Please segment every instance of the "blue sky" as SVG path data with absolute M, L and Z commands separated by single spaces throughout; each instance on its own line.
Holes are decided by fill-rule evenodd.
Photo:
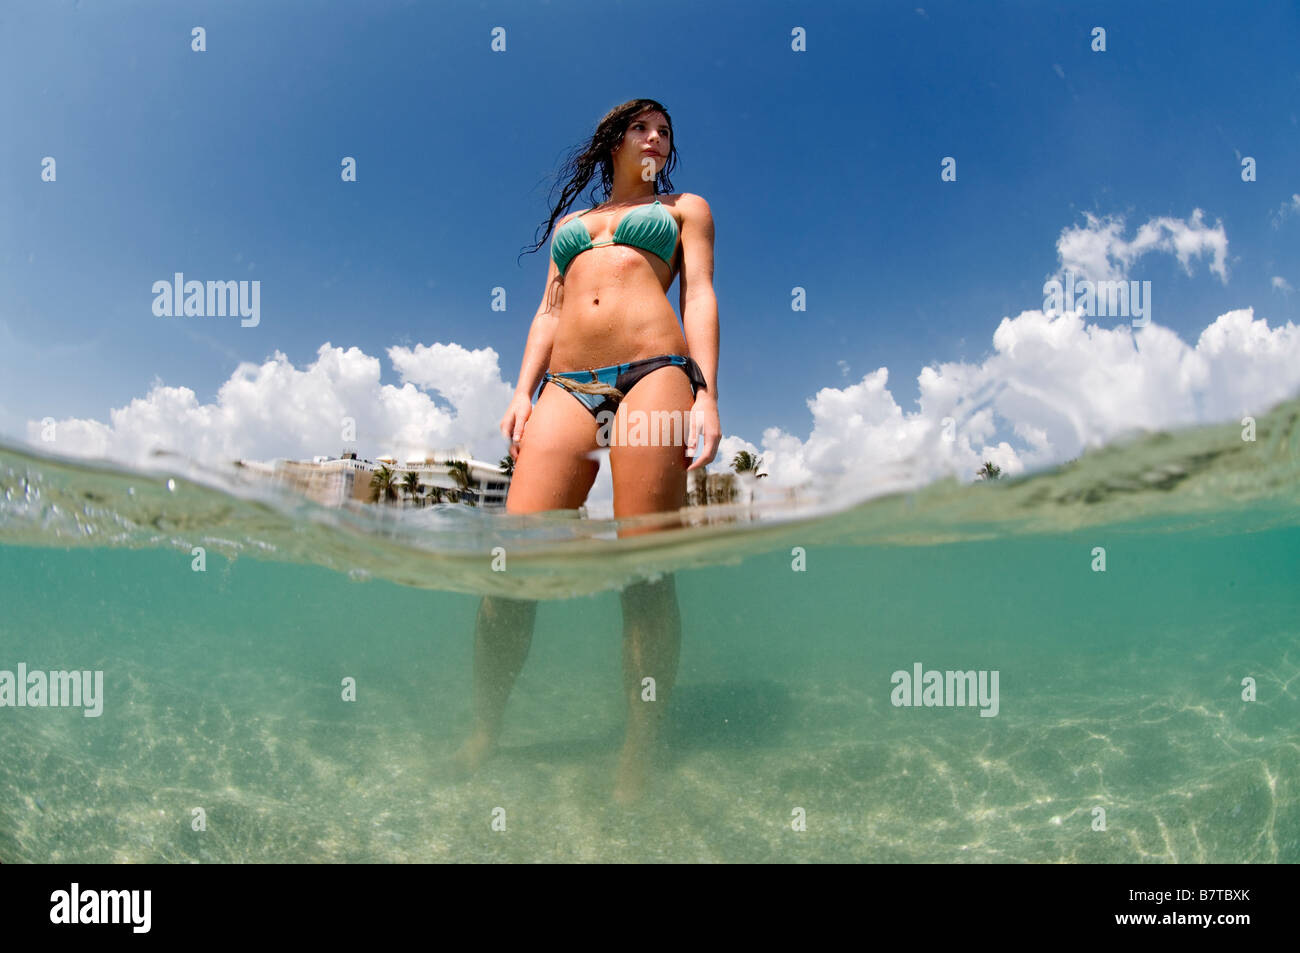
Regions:
M 1300 6 L 1292 2 L 1044 3 L 609 3 L 57 2 L 8 0 L 0 15 L 0 433 L 25 440 L 39 418 L 101 421 L 161 383 L 193 390 L 199 405 L 213 404 L 241 360 L 261 364 L 279 350 L 296 369 L 311 364 L 324 341 L 380 359 L 384 384 L 401 385 L 385 349 L 440 343 L 497 351 L 502 377 L 513 384 L 547 267 L 546 249 L 515 259 L 547 216 L 548 185 L 564 156 L 614 104 L 645 95 L 669 107 L 680 154 L 673 187 L 705 196 L 715 217 L 722 426 L 733 442 L 761 448 L 769 427 L 805 440 L 814 425 L 807 402 L 822 388 L 849 388 L 880 367 L 903 414 L 917 411 L 918 375 L 927 364 L 986 361 L 1001 319 L 1042 306 L 1042 281 L 1061 267 L 1057 246 L 1064 230 L 1122 216 L 1125 242 L 1150 220 L 1189 221 L 1195 208 L 1226 237 L 1226 282 L 1205 251 L 1182 265 L 1173 253 L 1151 252 L 1124 265 L 1125 276 L 1154 283 L 1153 320 L 1190 346 L 1219 315 L 1248 307 L 1272 329 L 1299 320 L 1300 206 L 1287 205 L 1300 189 Z M 151 284 L 178 271 L 199 279 L 261 280 L 261 324 L 243 329 L 236 318 L 155 318 Z M 358 158 L 358 182 L 340 182 L 340 157 Z M 1005 414 L 987 439 L 994 447 L 1017 426 Z M 206 27 L 207 52 L 190 51 L 190 29 Z M 942 157 L 957 158 L 957 182 L 940 181 Z M 57 182 L 41 182 L 42 157 L 56 157 Z M 508 311 L 490 310 L 491 288 L 507 289 Z M 790 310 L 792 287 L 807 289 L 808 311 Z M 1241 181 L 1241 157 L 1256 158 L 1257 182 Z M 1090 50 L 1092 27 L 1106 28 L 1106 52 Z M 491 29 L 506 28 L 506 52 L 490 50 Z M 793 28 L 806 29 L 807 52 L 791 51 Z

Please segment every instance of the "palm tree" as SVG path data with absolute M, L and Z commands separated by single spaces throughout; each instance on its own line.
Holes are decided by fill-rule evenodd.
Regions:
M 372 502 L 389 502 L 396 501 L 398 497 L 397 488 L 393 478 L 395 473 L 386 465 L 381 465 L 373 474 L 370 485 L 373 495 Z
M 983 479 L 990 480 L 996 480 L 1000 478 L 1001 468 L 994 463 L 986 461 L 979 471 L 977 471 L 977 476 Z
M 512 476 L 515 465 L 515 458 L 508 454 L 499 461 L 498 465 L 504 474 Z
M 745 451 L 740 451 L 734 457 L 731 465 L 735 472 L 736 476 L 752 475 L 755 479 L 761 479 L 769 474 L 758 472 L 763 459 Z M 730 474 L 727 475 L 730 493 L 728 493 L 729 501 L 735 502 L 740 497 L 740 487 Z M 747 492 L 752 492 L 752 488 L 747 488 Z
M 421 488 L 419 474 L 413 471 L 407 471 L 401 483 L 402 490 L 405 490 L 409 498 L 418 506 L 421 501 Z
M 758 472 L 762 459 L 742 450 L 733 458 L 732 467 L 737 474 L 752 472 L 756 478 L 765 478 L 768 474 Z
M 688 505 L 694 505 L 701 506 L 707 504 L 707 468 L 700 468 L 694 471 L 688 496 Z
M 467 498 L 467 491 L 473 486 L 473 481 L 467 461 L 453 460 L 448 463 L 449 473 L 457 483 L 458 489 L 456 495 L 458 500 L 462 500 L 470 505 L 474 505 L 473 498 Z

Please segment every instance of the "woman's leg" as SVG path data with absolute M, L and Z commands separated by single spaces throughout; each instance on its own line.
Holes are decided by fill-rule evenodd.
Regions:
M 458 754 L 465 767 L 473 770 L 496 750 L 509 694 L 527 656 L 536 615 L 536 601 L 514 599 L 496 596 L 483 596 L 477 615 L 474 648 L 473 701 L 474 728 Z
M 615 798 L 625 802 L 633 801 L 641 795 L 662 752 L 663 730 L 669 701 L 676 678 L 681 639 L 680 616 L 672 573 L 653 582 L 639 581 L 626 586 L 622 594 L 624 625 L 623 656 L 623 683 L 627 709 L 627 728 L 616 781 Z
M 580 402 L 559 387 L 545 386 L 535 405 L 524 430 L 506 504 L 506 513 L 515 514 L 561 509 L 575 510 L 585 502 L 600 465 L 590 455 L 596 448 L 596 420 Z M 458 755 L 465 766 L 473 770 L 496 749 L 508 697 L 529 651 L 536 614 L 537 602 L 498 596 L 483 596 L 476 619 L 473 696 L 474 728 Z
M 662 730 L 676 677 L 681 638 L 680 614 L 672 574 L 653 581 L 639 581 L 626 587 L 622 596 L 624 619 L 624 690 L 627 703 L 627 731 L 615 786 L 615 798 L 625 802 L 637 799 L 644 791 L 662 746 Z M 675 510 L 686 504 L 686 417 L 693 402 L 691 383 L 680 367 L 668 366 L 648 373 L 630 390 L 617 411 L 620 415 L 643 414 L 642 421 L 663 421 L 653 413 L 669 411 L 668 428 L 647 446 L 613 446 L 610 452 L 616 518 Z M 620 530 L 620 536 L 657 531 L 652 527 Z M 630 426 L 615 433 L 635 433 L 636 419 L 629 419 Z M 672 413 L 678 414 L 682 427 L 673 426 Z M 647 678 L 653 679 L 653 695 L 649 690 Z

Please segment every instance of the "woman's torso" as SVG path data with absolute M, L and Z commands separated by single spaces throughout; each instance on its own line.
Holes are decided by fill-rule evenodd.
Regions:
M 549 363 L 551 372 L 579 370 L 616 364 L 668 353 L 687 354 L 686 344 L 676 315 L 666 297 L 681 262 L 681 217 L 675 209 L 676 196 L 660 195 L 655 197 L 676 221 L 679 237 L 670 263 L 655 254 L 632 245 L 609 244 L 591 248 L 573 256 L 565 271 L 559 321 Z M 624 215 L 651 202 L 603 208 L 580 216 L 594 244 L 610 240 Z

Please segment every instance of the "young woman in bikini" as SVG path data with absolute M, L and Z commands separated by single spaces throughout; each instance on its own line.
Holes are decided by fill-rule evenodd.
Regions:
M 601 120 L 588 146 L 570 162 L 567 181 L 534 252 L 599 169 L 605 199 L 589 210 L 565 216 L 555 231 L 545 291 L 529 330 L 516 392 L 500 424 L 516 462 L 506 505 L 508 514 L 578 509 L 586 500 L 599 468 L 599 447 L 608 446 L 616 518 L 675 510 L 685 505 L 687 472 L 704 467 L 715 457 L 720 434 L 717 404 L 718 318 L 712 282 L 714 229 L 708 202 L 692 193 L 672 194 L 668 174 L 677 161 L 670 116 L 657 101 L 638 98 L 614 108 Z M 627 731 L 615 781 L 614 798 L 627 802 L 642 794 L 662 749 L 662 724 L 676 675 L 681 623 L 672 574 L 652 582 L 638 581 L 623 589 L 623 688 L 627 703 Z M 472 769 L 496 748 L 508 695 L 528 653 L 537 601 L 484 596 L 477 617 L 474 659 L 474 730 L 459 756 Z M 674 417 L 684 423 L 682 439 L 608 441 L 609 434 L 637 433 L 636 423 Z M 666 296 L 679 275 L 680 325 Z M 642 701 L 643 678 L 654 678 L 656 701 Z M 627 528 L 619 536 L 654 530 Z M 542 385 L 535 407 L 531 394 Z

